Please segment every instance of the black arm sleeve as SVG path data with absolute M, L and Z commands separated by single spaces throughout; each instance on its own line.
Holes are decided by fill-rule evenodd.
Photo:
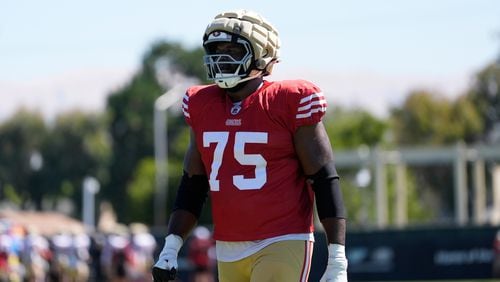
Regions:
M 342 193 L 340 187 L 340 180 L 335 168 L 334 162 L 332 161 L 325 165 L 315 174 L 307 177 L 312 181 L 311 185 L 315 195 L 316 205 L 319 219 L 321 220 L 329 217 L 346 218 L 346 213 L 343 201 Z
M 197 217 L 195 218 L 199 218 L 202 209 L 207 197 L 209 189 L 208 179 L 206 175 L 194 175 L 191 177 L 188 176 L 187 172 L 184 171 L 177 193 L 174 205 L 173 211 L 180 209 L 189 211 Z

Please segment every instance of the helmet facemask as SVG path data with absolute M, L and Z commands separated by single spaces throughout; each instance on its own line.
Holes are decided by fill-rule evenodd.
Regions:
M 241 82 L 246 81 L 252 69 L 253 55 L 251 44 L 244 38 L 224 32 L 216 31 L 208 36 L 204 43 L 204 46 L 206 54 L 204 57 L 204 64 L 207 70 L 207 75 L 208 79 L 213 80 L 220 88 L 233 88 Z

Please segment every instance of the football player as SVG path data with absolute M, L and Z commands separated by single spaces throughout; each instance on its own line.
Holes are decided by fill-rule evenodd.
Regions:
M 182 110 L 191 131 L 191 140 L 185 156 L 184 171 L 170 219 L 163 249 L 153 269 L 154 282 L 175 280 L 178 253 L 184 241 L 196 224 L 207 195 L 211 197 L 219 281 L 225 282 L 264 281 L 307 281 L 310 269 L 314 238 L 313 216 L 314 202 L 328 241 L 328 263 L 321 281 L 347 281 L 347 260 L 345 256 L 345 211 L 330 142 L 322 122 L 327 106 L 326 100 L 320 88 L 306 80 L 269 81 L 263 78 L 271 74 L 274 64 L 278 62 L 280 43 L 277 30 L 264 18 L 252 11 L 238 10 L 218 14 L 206 29 L 203 37 L 204 61 L 209 77 L 215 84 L 189 87 L 183 99 Z

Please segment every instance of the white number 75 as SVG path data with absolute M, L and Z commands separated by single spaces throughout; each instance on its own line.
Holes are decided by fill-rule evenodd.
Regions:
M 255 178 L 246 178 L 242 175 L 233 175 L 233 183 L 239 190 L 252 190 L 261 189 L 267 180 L 266 166 L 268 162 L 259 154 L 245 154 L 244 149 L 246 143 L 253 143 L 266 144 L 268 141 L 268 133 L 264 132 L 236 132 L 234 146 L 234 158 L 242 165 L 251 165 L 255 166 Z M 211 143 L 216 143 L 211 168 L 211 172 L 209 178 L 210 187 L 211 191 L 220 191 L 220 184 L 218 178 L 217 180 L 219 170 L 222 164 L 223 154 L 229 138 L 229 132 L 220 131 L 218 132 L 203 132 L 203 147 L 209 147 Z

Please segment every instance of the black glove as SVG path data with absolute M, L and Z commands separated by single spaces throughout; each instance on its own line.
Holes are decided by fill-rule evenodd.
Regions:
M 154 282 L 166 282 L 177 279 L 176 278 L 176 276 L 177 270 L 174 268 L 170 269 L 172 270 L 167 270 L 156 267 L 153 267 L 152 271 L 153 279 Z

